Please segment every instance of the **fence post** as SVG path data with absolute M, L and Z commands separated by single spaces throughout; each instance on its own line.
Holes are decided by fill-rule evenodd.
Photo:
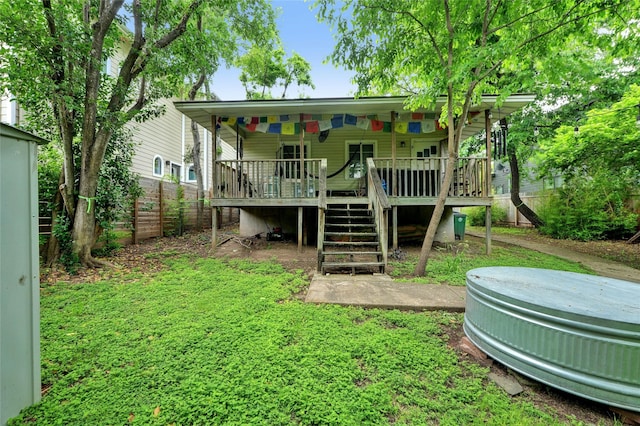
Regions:
M 133 211 L 133 219 L 132 240 L 133 244 L 138 244 L 138 229 L 139 207 L 139 199 L 138 197 L 134 200 Z
M 160 237 L 164 237 L 164 202 L 163 185 L 163 181 L 158 181 L 159 195 L 159 223 Z

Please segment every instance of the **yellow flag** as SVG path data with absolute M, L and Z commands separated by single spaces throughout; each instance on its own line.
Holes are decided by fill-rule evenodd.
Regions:
M 295 123 L 291 122 L 284 122 L 286 123 L 282 123 L 282 127 L 281 130 L 282 134 L 287 135 L 294 135 L 295 133 Z
M 279 121 L 279 117 L 277 116 L 267 116 L 267 122 L 270 123 L 275 123 Z
M 395 125 L 395 130 L 397 133 L 401 133 L 403 134 L 407 133 L 408 129 L 408 122 L 396 122 Z

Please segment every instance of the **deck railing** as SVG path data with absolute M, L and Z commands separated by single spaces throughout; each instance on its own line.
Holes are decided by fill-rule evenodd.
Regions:
M 410 197 L 437 197 L 440 192 L 446 166 L 449 159 L 445 157 L 434 157 L 424 158 L 417 157 L 413 158 L 399 158 L 395 160 L 395 173 L 393 173 L 394 161 L 390 158 L 375 158 L 374 162 L 387 196 Z M 484 193 L 486 174 L 486 158 L 465 157 L 457 159 L 454 177 L 449 189 L 449 196 L 456 197 L 481 197 Z M 394 185 L 397 185 L 397 192 L 394 192 Z
M 288 160 L 221 160 L 215 162 L 215 179 L 214 198 L 253 199 L 264 199 L 319 198 L 323 203 L 327 188 L 326 170 L 326 159 L 305 159 L 302 174 L 300 159 Z M 440 191 L 448 158 L 444 157 L 417 158 L 396 158 L 394 174 L 394 161 L 390 158 L 374 158 L 373 163 L 385 194 L 389 197 L 393 196 L 410 198 L 415 197 L 437 197 Z M 485 188 L 487 158 L 462 157 L 457 160 L 453 180 L 449 188 L 449 197 L 480 197 L 487 196 Z M 325 167 L 320 167 L 323 160 Z M 394 193 L 394 185 L 398 186 Z
M 286 198 L 317 198 L 319 193 L 326 193 L 326 177 L 321 179 L 321 159 L 304 160 L 304 165 L 301 173 L 301 162 L 298 158 L 290 160 L 221 160 L 215 162 L 215 179 L 214 198 L 257 199 Z M 320 188 L 321 181 L 325 186 L 325 188 Z

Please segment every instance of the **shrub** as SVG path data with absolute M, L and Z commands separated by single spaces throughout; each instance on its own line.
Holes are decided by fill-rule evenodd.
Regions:
M 561 239 L 569 239 L 585 241 L 603 239 L 617 239 L 634 233 L 638 219 L 638 215 L 629 210 L 626 204 L 629 192 L 629 182 L 621 177 L 599 175 L 592 178 L 575 178 L 565 182 L 565 186 L 549 198 L 540 211 L 540 216 L 546 224 L 539 229 L 543 233 Z
M 472 207 L 464 209 L 463 213 L 467 214 L 467 223 L 472 226 L 485 226 L 485 208 L 480 206 L 477 207 Z M 500 206 L 496 205 L 492 205 L 492 212 L 491 221 L 492 225 L 506 222 L 507 218 L 507 211 Z

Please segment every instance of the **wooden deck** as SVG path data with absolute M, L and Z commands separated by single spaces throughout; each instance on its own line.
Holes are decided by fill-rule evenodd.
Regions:
M 326 159 L 298 160 L 231 160 L 215 162 L 215 181 L 211 206 L 236 207 L 319 207 L 330 198 L 335 202 L 367 202 L 371 182 L 367 179 L 367 187 L 353 191 L 337 190 L 327 185 Z M 422 206 L 435 205 L 442 186 L 442 177 L 448 158 L 403 158 L 394 160 L 387 158 L 373 159 L 375 173 L 391 206 Z M 454 207 L 491 205 L 491 197 L 487 195 L 486 158 L 460 158 L 457 162 L 456 172 L 445 205 Z

